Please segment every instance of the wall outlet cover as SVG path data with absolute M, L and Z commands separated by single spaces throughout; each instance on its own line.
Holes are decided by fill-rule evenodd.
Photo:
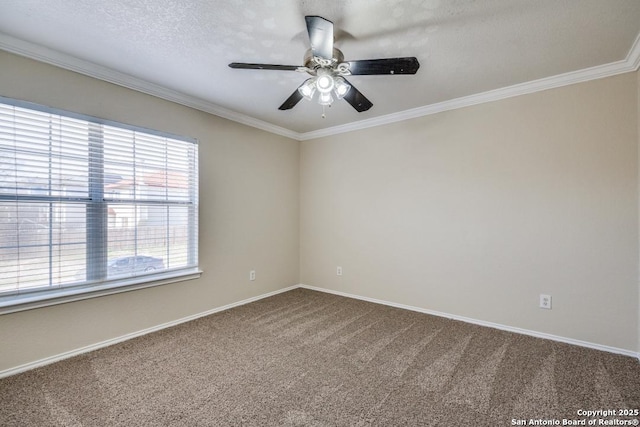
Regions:
M 552 303 L 552 299 L 551 295 L 544 294 L 540 294 L 539 307 L 545 309 L 551 309 Z

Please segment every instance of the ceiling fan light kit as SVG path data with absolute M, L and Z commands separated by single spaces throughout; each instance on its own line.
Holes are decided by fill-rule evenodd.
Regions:
M 315 95 L 316 89 L 316 81 L 312 78 L 310 78 L 305 81 L 298 89 L 299 92 L 304 98 L 308 100 L 312 100 L 314 93 Z
M 318 99 L 318 103 L 323 106 L 330 105 L 333 103 L 332 91 L 337 99 L 342 99 L 349 91 L 352 87 L 342 77 L 332 75 L 331 71 L 321 68 L 316 70 L 317 75 L 307 80 L 297 89 L 304 99 L 311 101 L 316 91 L 319 92 Z
M 334 101 L 333 94 L 338 100 L 345 99 L 357 112 L 363 112 L 371 108 L 373 104 L 343 76 L 360 75 L 384 75 L 415 74 L 420 66 L 417 59 L 413 57 L 374 59 L 344 62 L 344 55 L 340 50 L 334 47 L 333 23 L 319 16 L 305 16 L 311 48 L 304 54 L 304 66 L 279 65 L 247 63 L 229 63 L 230 68 L 291 71 L 303 72 L 313 76 L 303 82 L 297 89 L 278 109 L 287 110 L 292 108 L 302 99 L 313 100 L 315 93 L 318 92 L 317 103 L 323 106 L 330 106 Z
M 330 93 L 334 86 L 334 80 L 332 76 L 331 77 L 331 72 L 323 68 L 317 69 L 317 75 L 315 83 L 317 88 L 319 92 L 324 93 Z
M 343 77 L 337 77 L 335 80 L 335 87 L 334 91 L 338 99 L 342 99 L 348 92 L 351 88 L 352 87 L 348 84 L 346 82 Z

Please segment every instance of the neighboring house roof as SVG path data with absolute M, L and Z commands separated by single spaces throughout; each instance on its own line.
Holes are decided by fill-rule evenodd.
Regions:
M 188 189 L 188 180 L 185 173 L 177 172 L 158 171 L 151 173 L 145 175 L 143 180 L 146 185 L 154 187 L 173 188 Z

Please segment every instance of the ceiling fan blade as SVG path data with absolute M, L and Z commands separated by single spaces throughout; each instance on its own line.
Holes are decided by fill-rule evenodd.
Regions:
M 301 93 L 300 93 L 297 88 L 284 102 L 279 108 L 279 110 L 287 110 L 293 108 L 303 97 Z
M 298 66 L 288 65 L 259 64 L 251 63 L 238 63 L 234 62 L 229 64 L 229 67 L 237 69 L 251 69 L 270 70 L 291 71 L 295 71 L 302 67 Z
M 334 32 L 334 27 L 332 22 L 318 16 L 305 16 L 308 34 L 313 55 L 331 60 L 333 56 Z
M 366 60 L 347 61 L 351 75 L 374 75 L 397 74 L 415 74 L 417 71 L 420 65 L 418 61 L 415 57 L 403 57 L 399 58 L 373 59 Z
M 351 106 L 359 112 L 368 111 L 373 105 L 362 93 L 355 88 L 351 82 L 347 82 L 351 87 L 343 99 L 347 101 Z

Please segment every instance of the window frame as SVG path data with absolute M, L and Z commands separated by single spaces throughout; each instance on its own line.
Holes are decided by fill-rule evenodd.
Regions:
M 198 231 L 199 227 L 198 152 L 198 143 L 197 139 L 100 118 L 41 105 L 36 103 L 0 96 L 0 103 L 16 107 L 87 122 L 89 131 L 87 141 L 88 146 L 96 142 L 91 127 L 98 126 L 102 129 L 106 126 L 153 136 L 194 144 L 195 148 L 195 165 L 189 169 L 189 174 L 196 173 L 191 181 L 193 185 L 189 186 L 188 219 L 187 230 L 188 236 L 186 253 L 188 261 L 185 267 L 152 274 L 93 282 L 87 279 L 84 283 L 67 285 L 56 285 L 33 289 L 19 289 L 0 293 L 0 315 L 36 308 L 147 288 L 199 278 L 202 273 L 198 263 L 199 253 Z M 103 246 L 107 244 L 109 221 L 108 215 L 97 215 L 98 221 L 88 212 L 92 204 L 105 211 L 110 199 L 104 195 L 104 188 L 90 188 L 101 186 L 92 184 L 94 175 L 87 176 L 88 193 L 87 198 L 92 202 L 86 202 L 85 222 L 85 230 L 104 233 L 97 238 L 102 240 Z M 17 195 L 13 196 L 0 195 L 0 200 L 11 201 L 30 200 L 33 196 Z M 53 196 L 41 197 L 43 202 L 59 202 L 61 197 Z M 85 253 L 88 258 L 90 243 L 87 237 Z M 170 207 L 175 205 L 167 201 L 158 205 Z M 87 161 L 92 162 L 97 159 L 90 155 Z M 103 144 L 104 138 L 100 135 L 101 140 L 98 144 Z M 133 198 L 132 203 L 141 201 Z M 96 263 L 88 263 L 88 268 Z M 88 236 L 95 234 L 87 232 Z M 104 173 L 103 166 L 100 173 Z

